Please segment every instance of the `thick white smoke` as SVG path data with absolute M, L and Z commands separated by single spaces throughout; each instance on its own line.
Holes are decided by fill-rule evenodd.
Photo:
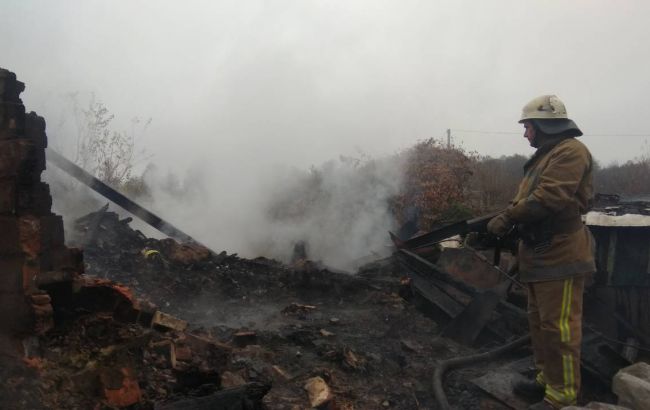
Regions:
M 309 259 L 322 262 L 329 267 L 353 271 L 358 260 L 371 254 L 379 256 L 387 252 L 388 230 L 393 228 L 394 220 L 389 211 L 390 199 L 399 192 L 402 175 L 401 163 L 395 158 L 360 162 L 348 159 L 334 160 L 306 171 L 290 167 L 270 166 L 255 176 L 232 168 L 229 175 L 214 173 L 210 167 L 198 164 L 181 180 L 174 176 L 164 176 L 154 171 L 146 174 L 146 181 L 152 192 L 151 208 L 215 250 L 225 250 L 249 257 L 264 256 L 288 262 L 297 242 L 306 242 Z

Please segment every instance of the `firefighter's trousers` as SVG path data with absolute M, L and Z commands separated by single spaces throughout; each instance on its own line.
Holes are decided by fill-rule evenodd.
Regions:
M 538 370 L 537 381 L 545 386 L 545 399 L 559 408 L 568 405 L 575 404 L 580 387 L 580 350 L 582 334 L 582 309 L 584 282 L 584 276 L 580 276 L 565 279 L 541 282 L 528 282 L 528 314 L 535 364 Z

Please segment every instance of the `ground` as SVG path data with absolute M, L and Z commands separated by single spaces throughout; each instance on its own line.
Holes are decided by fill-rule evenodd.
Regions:
M 304 387 L 309 379 L 320 376 L 330 388 L 334 397 L 329 409 L 436 409 L 431 385 L 432 373 L 439 360 L 477 352 L 439 336 L 440 326 L 403 296 L 403 272 L 391 257 L 366 266 L 355 275 L 331 272 L 315 263 L 303 260 L 289 266 L 263 258 L 248 260 L 224 253 L 197 254 L 183 248 L 170 252 L 170 243 L 146 238 L 118 219 L 116 214 L 106 213 L 91 238 L 83 235 L 87 230 L 89 219 L 79 221 L 79 241 L 84 242 L 86 275 L 120 282 L 130 288 L 137 297 L 150 301 L 165 312 L 190 323 L 189 330 L 163 331 L 117 320 L 111 314 L 67 307 L 57 310 L 57 327 L 35 342 L 40 352 L 32 366 L 40 376 L 35 378 L 14 372 L 7 376 L 19 386 L 13 389 L 15 408 L 37 408 L 33 395 L 19 394 L 31 389 L 45 408 L 110 408 L 106 396 L 97 390 L 105 389 L 112 373 L 128 367 L 133 373 L 127 377 L 119 374 L 119 380 L 134 379 L 141 391 L 140 401 L 129 408 L 150 410 L 181 399 L 207 396 L 223 388 L 254 382 L 271 386 L 262 403 L 268 409 L 311 409 L 309 396 Z M 469 368 L 449 373 L 444 384 L 450 403 L 458 409 L 508 408 L 491 399 L 467 381 L 494 367 L 498 363 L 476 364 Z M 196 340 L 187 339 L 189 334 L 214 340 L 216 344 L 201 341 L 201 348 L 196 348 Z M 488 338 L 479 342 L 479 350 L 494 347 L 498 344 Z M 174 361 L 169 357 L 168 344 L 176 345 Z M 524 348 L 509 358 L 522 357 L 530 353 Z

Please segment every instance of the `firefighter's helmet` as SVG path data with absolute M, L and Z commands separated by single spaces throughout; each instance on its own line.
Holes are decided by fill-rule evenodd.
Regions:
M 555 95 L 543 95 L 532 100 L 523 107 L 522 114 L 519 123 L 530 121 L 539 129 L 544 133 L 548 135 L 555 135 L 562 134 L 568 136 L 579 136 L 584 135 L 575 122 L 568 118 L 566 108 L 563 102 Z

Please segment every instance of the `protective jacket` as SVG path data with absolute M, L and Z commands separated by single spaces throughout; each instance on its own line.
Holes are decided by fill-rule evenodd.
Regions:
M 592 175 L 593 160 L 587 148 L 579 141 L 572 137 L 548 137 L 524 166 L 524 176 L 517 193 L 505 214 L 518 226 L 521 237 L 518 258 L 521 281 L 532 282 L 555 280 L 595 272 L 594 249 L 594 241 L 589 229 L 583 224 L 581 216 L 589 210 L 593 196 Z

